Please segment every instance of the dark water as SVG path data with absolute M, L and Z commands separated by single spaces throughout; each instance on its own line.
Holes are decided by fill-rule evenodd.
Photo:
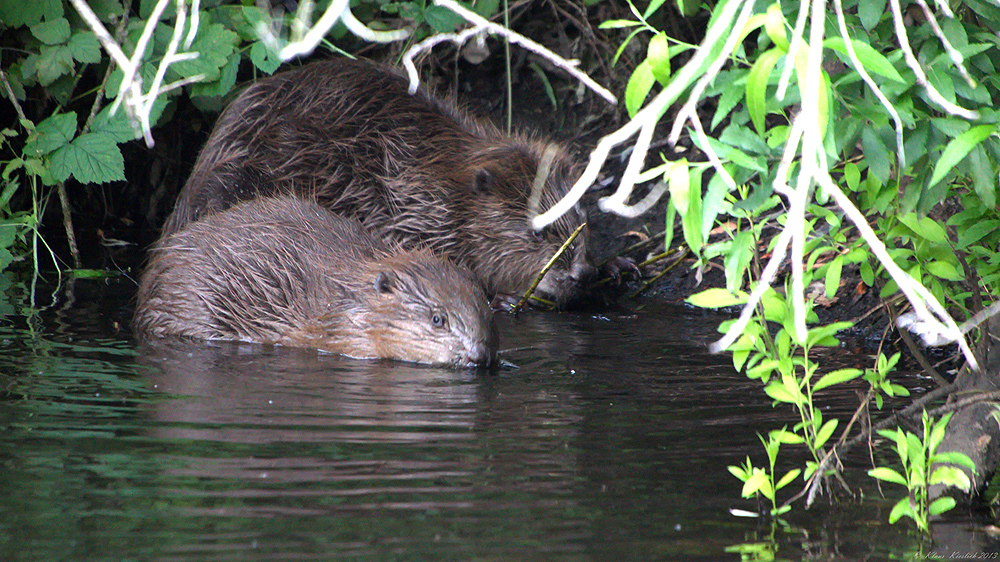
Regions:
M 634 310 L 562 314 L 532 313 L 500 320 L 504 358 L 520 367 L 489 373 L 444 370 L 404 364 L 354 361 L 308 351 L 245 345 L 135 343 L 126 329 L 135 285 L 124 279 L 80 280 L 35 304 L 45 310 L 28 318 L 23 288 L 2 286 L 0 343 L 0 560 L 524 560 L 569 561 L 770 559 L 903 559 L 945 552 L 973 553 L 997 549 L 976 517 L 961 513 L 934 527 L 934 542 L 920 540 L 909 524 L 890 526 L 885 519 L 900 490 L 883 500 L 863 477 L 867 455 L 845 460 L 857 495 L 805 510 L 800 502 L 781 524 L 734 516 L 729 509 L 755 510 L 756 502 L 739 499 L 740 483 L 725 470 L 750 455 L 759 466 L 766 461 L 756 433 L 795 423 L 792 411 L 773 409 L 757 384 L 736 373 L 726 356 L 710 356 L 703 351 L 721 317 L 651 301 Z M 855 390 L 846 388 L 826 414 L 848 417 Z M 782 453 L 785 470 L 804 460 L 801 453 L 790 449 Z

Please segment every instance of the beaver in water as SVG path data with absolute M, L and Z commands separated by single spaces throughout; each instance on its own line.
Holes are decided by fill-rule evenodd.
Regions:
M 134 327 L 139 335 L 182 336 L 213 340 L 236 340 L 314 348 L 358 358 L 389 358 L 423 363 L 465 366 L 488 364 L 495 359 L 498 335 L 486 295 L 470 271 L 424 249 L 394 250 L 367 232 L 359 222 L 338 216 L 315 203 L 288 196 L 257 198 L 199 220 L 156 242 L 140 284 Z
M 522 294 L 575 228 L 584 221 L 582 212 L 574 211 L 540 232 L 533 229 L 528 220 L 563 196 L 580 173 L 576 162 L 559 144 L 503 133 L 490 123 L 471 118 L 450 101 L 440 99 L 421 89 L 414 95 L 408 94 L 408 80 L 397 72 L 368 62 L 338 58 L 311 64 L 252 83 L 222 112 L 165 226 L 164 234 L 175 232 L 190 222 L 251 198 L 290 192 L 316 201 L 336 213 L 357 219 L 386 241 L 410 248 L 423 245 L 472 269 L 491 294 Z M 587 259 L 586 237 L 580 236 L 548 273 L 535 292 L 561 305 L 577 297 L 597 272 Z M 534 178 L 547 151 L 551 154 L 550 172 L 535 204 L 530 202 Z

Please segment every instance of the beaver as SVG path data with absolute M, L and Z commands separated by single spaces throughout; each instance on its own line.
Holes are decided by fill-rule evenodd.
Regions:
M 471 271 L 425 249 L 395 250 L 366 231 L 359 222 L 338 216 L 314 202 L 283 196 L 256 198 L 193 222 L 155 243 L 140 283 L 134 329 L 141 336 L 184 336 L 210 340 L 235 340 L 314 348 L 358 358 L 387 358 L 423 363 L 460 366 L 487 365 L 495 359 L 498 337 L 487 297 Z
M 576 227 L 585 220 L 583 210 L 575 210 L 543 230 L 535 231 L 528 220 L 563 196 L 579 174 L 579 166 L 563 146 L 526 136 L 504 134 L 491 123 L 468 116 L 452 101 L 436 97 L 422 88 L 410 96 L 407 79 L 396 71 L 365 61 L 338 58 L 313 63 L 252 83 L 221 114 L 163 230 L 167 236 L 192 221 L 253 197 L 289 193 L 312 199 L 336 213 L 357 219 L 386 241 L 410 248 L 423 245 L 472 269 L 490 294 L 521 294 Z M 588 260 L 585 236 L 580 236 L 548 273 L 535 292 L 561 306 L 581 295 L 597 271 Z M 536 201 L 531 202 L 533 182 L 546 151 L 551 155 L 550 174 Z

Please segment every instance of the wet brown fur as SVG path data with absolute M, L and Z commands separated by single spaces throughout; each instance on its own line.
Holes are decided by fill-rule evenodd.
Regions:
M 481 279 L 489 293 L 521 293 L 583 218 L 573 212 L 540 233 L 530 228 L 528 201 L 539 161 L 547 147 L 554 146 L 557 152 L 539 206 L 543 211 L 562 196 L 579 174 L 573 159 L 558 145 L 500 132 L 494 125 L 471 118 L 449 103 L 420 90 L 413 97 L 407 93 L 408 80 L 393 71 L 370 63 L 341 58 L 315 63 L 253 83 L 222 113 L 165 227 L 166 236 L 194 220 L 256 196 L 291 192 L 314 200 L 337 213 L 356 218 L 387 241 L 409 247 L 426 246 L 469 267 Z M 578 295 L 583 284 L 593 276 L 582 237 L 546 276 L 539 291 L 562 304 Z
M 497 347 L 496 330 L 485 293 L 469 271 L 425 250 L 393 251 L 369 233 L 356 221 L 340 217 L 312 202 L 288 197 L 254 199 L 192 223 L 156 243 L 140 284 L 134 328 L 139 335 L 194 337 L 200 339 L 237 340 L 315 348 L 360 358 L 388 358 L 426 363 L 459 365 L 484 364 L 494 359 Z

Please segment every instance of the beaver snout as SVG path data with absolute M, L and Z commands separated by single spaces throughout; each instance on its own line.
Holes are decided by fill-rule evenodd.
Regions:
M 498 363 L 497 351 L 499 342 L 498 330 L 491 311 L 487 305 L 484 315 L 488 316 L 489 320 L 484 329 L 480 327 L 479 333 L 465 339 L 465 350 L 462 360 L 463 365 L 467 367 L 484 367 Z
M 464 358 L 464 364 L 470 367 L 487 366 L 495 362 L 496 358 L 495 351 L 495 345 L 493 348 L 485 342 L 480 342 L 469 347 Z
M 576 286 L 583 287 L 596 280 L 598 274 L 598 270 L 596 267 L 585 261 L 579 261 L 575 263 L 570 271 L 569 276 Z

